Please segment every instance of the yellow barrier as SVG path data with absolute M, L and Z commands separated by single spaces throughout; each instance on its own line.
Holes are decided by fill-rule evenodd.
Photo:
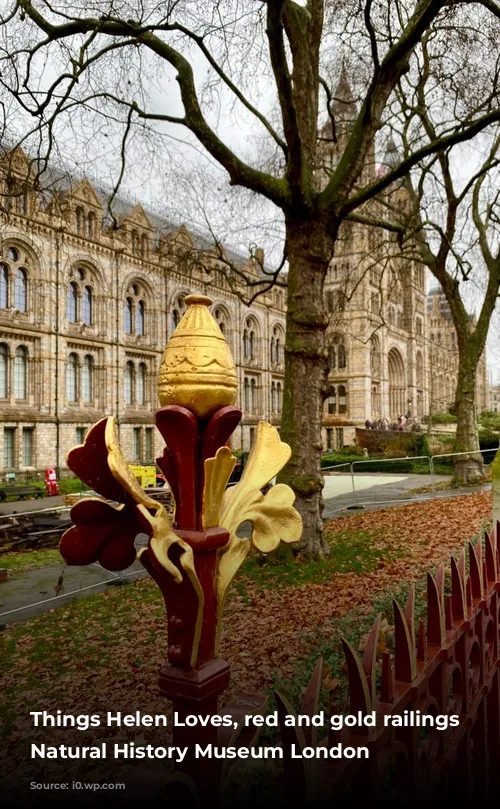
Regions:
M 136 478 L 139 484 L 143 489 L 156 486 L 156 466 L 129 465 L 129 469 Z

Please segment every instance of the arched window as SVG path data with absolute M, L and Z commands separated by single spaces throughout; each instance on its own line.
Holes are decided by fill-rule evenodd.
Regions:
M 278 412 L 281 412 L 282 406 L 282 386 L 280 382 L 278 382 L 276 387 L 277 397 L 277 408 Z
M 133 230 L 131 233 L 131 237 L 132 249 L 133 254 L 136 255 L 139 253 L 139 240 L 137 231 Z
M 250 381 L 250 411 L 254 411 L 256 407 L 256 384 L 255 379 L 252 378 Z
M 87 286 L 83 290 L 81 315 L 81 319 L 85 324 L 90 325 L 92 324 L 92 314 L 93 316 L 92 307 L 92 291 L 91 287 Z
M 140 243 L 141 258 L 146 258 L 148 250 L 148 239 L 146 235 L 142 234 L 141 238 Z
M 248 341 L 248 353 L 249 359 L 254 359 L 254 338 L 255 338 L 253 329 L 251 330 L 249 334 Z
M 94 211 L 89 211 L 87 218 L 87 237 L 92 240 L 95 236 L 96 226 L 95 228 L 96 219 Z
M 174 309 L 172 313 L 172 331 L 176 328 L 180 320 L 179 312 L 175 309 Z
M 16 399 L 26 399 L 27 395 L 27 351 L 25 347 L 20 346 L 16 349 L 14 361 L 14 395 Z
M 71 282 L 68 289 L 67 296 L 67 318 L 68 322 L 75 323 L 77 322 L 78 290 L 77 283 Z
M 423 362 L 422 355 L 419 351 L 416 356 L 416 385 L 421 387 L 423 383 Z
M 338 348 L 338 368 L 341 369 L 345 369 L 346 367 L 346 352 L 345 348 L 343 344 L 340 344 Z
M 341 385 L 338 387 L 339 409 L 339 414 L 343 414 L 347 413 L 347 395 L 345 386 Z
M 8 269 L 3 263 L 0 267 L 0 308 L 7 308 L 8 304 L 8 282 L 9 278 Z
M 271 363 L 274 363 L 275 359 L 275 350 L 274 352 L 275 343 L 274 339 L 271 339 L 270 348 L 270 359 Z
M 280 363 L 281 351 L 280 341 L 279 336 L 276 340 L 275 347 L 275 361 L 278 365 Z
M 331 415 L 335 415 L 336 413 L 336 390 L 337 389 L 333 388 L 332 393 L 328 400 L 328 414 Z
M 277 410 L 276 401 L 276 383 L 273 381 L 271 385 L 271 412 L 274 412 L 273 413 Z
M 173 332 L 179 323 L 186 309 L 186 305 L 182 296 L 178 296 L 173 303 L 172 316 L 172 325 L 171 332 Z
M 141 405 L 145 405 L 146 378 L 147 370 L 145 363 L 141 363 L 139 366 L 136 383 L 136 398 L 137 404 Z
M 335 370 L 336 366 L 336 353 L 335 349 L 333 345 L 330 345 L 328 351 L 328 366 L 330 370 Z
M 19 268 L 16 273 L 14 289 L 14 307 L 21 312 L 26 312 L 27 308 L 27 273 L 24 268 Z
M 124 385 L 124 394 L 125 404 L 131 405 L 133 401 L 134 373 L 134 366 L 132 361 L 127 361 L 125 368 Z
M 133 330 L 133 302 L 131 298 L 127 298 L 125 303 L 124 312 L 124 332 L 127 334 L 131 334 Z
M 244 408 L 247 412 L 249 409 L 249 381 L 247 377 L 245 377 L 244 382 Z
M 136 309 L 136 334 L 142 336 L 145 332 L 145 305 L 142 300 L 138 302 Z
M 8 347 L 4 344 L 0 344 L 0 398 L 5 400 L 8 396 Z
M 244 358 L 248 358 L 248 338 L 247 331 L 246 328 L 243 332 L 243 352 Z
M 77 385 L 78 363 L 78 359 L 77 354 L 71 353 L 68 358 L 66 370 L 66 397 L 68 402 L 77 402 Z
M 93 359 L 91 355 L 86 355 L 83 362 L 81 376 L 81 392 L 83 401 L 87 403 L 91 402 L 93 399 Z
M 373 334 L 371 341 L 371 353 L 370 357 L 371 373 L 373 377 L 378 378 L 380 375 L 380 344 L 377 336 Z
M 76 207 L 76 217 L 77 235 L 84 236 L 84 210 L 80 207 Z

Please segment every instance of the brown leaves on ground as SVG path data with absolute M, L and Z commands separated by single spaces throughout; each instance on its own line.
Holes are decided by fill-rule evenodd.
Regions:
M 2 635 L 3 653 L 0 660 L 9 734 L 6 741 L 12 770 L 26 759 L 28 740 L 51 742 L 52 733 L 34 731 L 28 715 L 30 710 L 62 711 L 76 715 L 111 711 L 156 713 L 168 712 L 168 703 L 160 698 L 157 687 L 157 672 L 166 655 L 166 624 L 162 599 L 151 580 L 144 580 L 48 613 L 7 629 Z M 324 529 L 331 534 L 380 529 L 380 546 L 390 550 L 391 559 L 379 559 L 379 568 L 363 575 L 350 572 L 333 574 L 328 582 L 265 590 L 259 582 L 246 580 L 243 596 L 232 591 L 223 621 L 220 655 L 232 664 L 232 680 L 224 700 L 245 691 L 259 691 L 270 686 L 275 670 L 284 678 L 293 674 L 294 660 L 311 654 L 311 641 L 320 626 L 323 638 L 334 637 L 327 620 L 346 615 L 356 607 L 368 615 L 374 598 L 421 576 L 459 551 L 465 541 L 476 535 L 491 515 L 491 493 L 482 492 L 453 499 L 445 499 L 352 515 L 329 522 Z M 82 744 L 82 734 L 76 727 L 57 732 L 58 743 Z M 334 691 L 338 682 L 326 672 L 327 688 Z M 85 744 L 104 733 L 85 731 Z M 130 739 L 142 731 L 123 729 L 122 737 Z M 380 643 L 383 649 L 390 626 L 383 626 Z M 164 744 L 169 735 L 162 730 L 160 744 Z

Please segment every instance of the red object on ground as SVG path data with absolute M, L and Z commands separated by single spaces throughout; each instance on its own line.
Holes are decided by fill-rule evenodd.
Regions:
M 50 468 L 45 470 L 45 482 L 48 496 L 52 496 L 60 494 L 55 468 Z

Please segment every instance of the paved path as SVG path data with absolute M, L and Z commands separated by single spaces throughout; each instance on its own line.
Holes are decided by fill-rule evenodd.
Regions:
M 148 575 L 137 562 L 120 577 L 106 571 L 98 565 L 64 568 L 64 588 L 59 598 L 55 599 L 55 588 L 64 566 L 62 561 L 60 565 L 54 565 L 18 574 L 10 574 L 8 581 L 0 583 L 0 626 L 18 622 L 95 593 L 103 592 L 110 586 L 132 581 L 138 577 Z M 368 510 L 397 505 L 405 502 L 461 496 L 490 488 L 489 485 L 409 496 L 411 490 L 432 484 L 432 477 L 428 475 L 389 475 L 358 473 L 355 477 L 356 498 L 353 497 L 351 474 L 337 474 L 325 477 L 325 518 L 336 518 L 352 512 L 353 504 Z M 47 498 L 42 501 L 30 501 L 20 506 L 52 507 L 63 498 Z M 249 535 L 248 526 L 244 526 L 239 535 Z M 436 482 L 450 479 L 444 476 L 435 476 Z M 18 506 L 14 503 L 1 506 Z
M 0 516 L 14 514 L 20 514 L 26 512 L 37 510 L 53 508 L 63 505 L 63 496 L 54 496 L 52 497 L 39 498 L 30 500 L 8 502 L 0 504 Z

